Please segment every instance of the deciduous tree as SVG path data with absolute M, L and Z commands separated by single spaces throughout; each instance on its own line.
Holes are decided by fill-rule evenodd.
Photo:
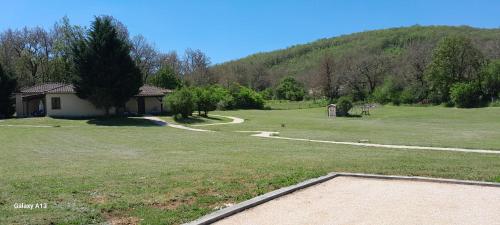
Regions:
M 472 43 L 470 39 L 463 37 L 447 37 L 442 40 L 434 51 L 433 54 L 431 63 L 426 71 L 426 78 L 430 85 L 431 90 L 436 99 L 442 102 L 448 101 L 451 86 L 456 83 L 470 81 L 480 82 L 479 72 L 485 62 L 484 56 Z

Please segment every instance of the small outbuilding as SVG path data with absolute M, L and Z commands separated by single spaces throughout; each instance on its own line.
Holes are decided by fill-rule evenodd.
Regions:
M 328 117 L 332 117 L 334 118 L 338 115 L 336 114 L 337 112 L 336 105 L 334 104 L 329 104 L 327 107 L 327 109 Z
M 65 117 L 81 117 L 100 116 L 105 115 L 105 111 L 96 107 L 90 102 L 77 96 L 73 86 L 74 85 L 61 83 L 46 83 L 24 88 L 16 94 L 16 115 L 19 117 L 44 116 Z M 173 91 L 149 85 L 145 85 L 140 88 L 139 93 L 131 98 L 126 104 L 124 110 L 126 114 L 135 114 L 139 115 L 146 114 L 154 114 L 163 112 L 163 97 Z M 115 112 L 115 109 L 111 109 L 111 112 Z

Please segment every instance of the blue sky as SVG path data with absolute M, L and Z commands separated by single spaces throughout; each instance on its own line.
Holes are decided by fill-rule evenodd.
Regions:
M 13 0 L 0 0 L 2 11 L 0 15 L 0 30 L 35 26 L 51 27 L 55 21 L 67 15 L 72 23 L 88 26 L 95 15 L 112 15 L 127 26 L 131 35 L 142 34 L 161 51 L 175 50 L 181 53 L 187 48 L 200 49 L 208 54 L 214 63 L 218 63 L 243 57 L 253 53 L 274 50 L 319 39 L 368 30 L 415 25 L 466 25 L 485 28 L 500 28 L 500 1 L 488 0 L 465 1 L 461 0 L 422 0 L 418 1 L 402 0 L 302 0 L 233 0 L 191 1 L 187 0 L 169 1 L 88 0 L 84 1 L 56 0 L 33 1 Z

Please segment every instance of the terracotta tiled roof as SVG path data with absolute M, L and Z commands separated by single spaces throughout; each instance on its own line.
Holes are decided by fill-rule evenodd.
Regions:
M 71 84 L 66 84 L 64 85 L 59 87 L 51 90 L 46 93 L 76 93 L 74 89 L 74 86 Z
M 22 89 L 20 92 L 24 94 L 31 94 L 52 93 L 76 93 L 72 84 L 56 83 L 45 83 Z M 149 85 L 145 85 L 140 88 L 139 94 L 135 95 L 145 97 L 149 96 L 162 96 L 168 93 L 172 92 L 172 90 L 165 89 Z
M 31 94 L 41 93 L 45 93 L 51 90 L 67 85 L 68 84 L 60 83 L 42 83 L 44 84 L 40 84 L 30 87 L 22 88 L 20 92 L 22 93 Z
M 135 96 L 162 96 L 166 94 L 167 93 L 172 92 L 172 90 L 165 89 L 158 87 L 149 85 L 145 85 L 141 87 L 139 92 L 140 93 Z

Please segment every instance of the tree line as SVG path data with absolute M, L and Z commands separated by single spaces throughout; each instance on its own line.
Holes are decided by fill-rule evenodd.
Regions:
M 78 97 L 88 100 L 98 108 L 104 109 L 108 116 L 114 108 L 118 114 L 123 112 L 125 104 L 130 98 L 139 92 L 139 88 L 145 83 L 169 89 L 179 89 L 167 99 L 168 109 L 183 116 L 191 115 L 193 110 L 198 110 L 199 114 L 206 116 L 208 112 L 217 108 L 225 109 L 244 108 L 263 108 L 264 103 L 261 95 L 250 89 L 236 84 L 229 89 L 217 85 L 210 67 L 210 58 L 199 50 L 187 49 L 182 59 L 174 52 L 163 54 L 159 52 L 141 36 L 130 38 L 126 27 L 111 16 L 98 16 L 88 28 L 70 25 L 67 17 L 55 24 L 53 30 L 47 32 L 40 28 L 16 30 L 8 30 L 1 34 L 2 41 L 0 47 L 4 53 L 0 59 L 0 86 L 2 90 L 0 100 L 0 117 L 9 117 L 14 113 L 12 93 L 20 87 L 47 82 L 56 82 L 73 83 Z
M 90 100 L 96 107 L 105 109 L 107 115 L 111 108 L 121 108 L 129 98 L 137 93 L 140 86 L 145 83 L 169 89 L 175 89 L 185 85 L 199 85 L 214 82 L 209 67 L 211 63 L 209 57 L 200 50 L 187 49 L 182 57 L 175 52 L 161 53 L 141 35 L 130 37 L 126 26 L 114 18 L 106 15 L 96 17 L 90 27 L 72 25 L 66 16 L 54 24 L 52 28 L 47 30 L 40 27 L 4 30 L 0 35 L 0 85 L 2 89 L 0 100 L 1 117 L 11 116 L 13 112 L 13 100 L 11 95 L 14 91 L 24 87 L 47 82 L 73 83 L 79 97 Z
M 91 28 L 83 26 L 72 25 L 68 17 L 64 17 L 47 30 L 41 27 L 25 27 L 21 29 L 8 29 L 0 33 L 0 62 L 5 70 L 13 74 L 16 78 L 19 88 L 45 82 L 61 82 L 70 83 L 75 75 L 73 68 L 73 46 L 87 35 Z M 118 37 L 124 41 L 130 46 L 130 56 L 141 71 L 143 82 L 150 83 L 169 88 L 175 88 L 181 84 L 172 85 L 170 81 L 174 81 L 183 77 L 184 82 L 195 85 L 212 81 L 213 77 L 209 70 L 211 62 L 209 57 L 200 50 L 188 49 L 181 55 L 174 51 L 164 53 L 156 49 L 154 45 L 141 35 L 130 37 L 126 26 L 111 16 L 100 16 L 109 18 L 118 33 Z
M 214 66 L 221 78 L 219 83 L 228 84 L 235 82 L 246 85 L 260 91 L 268 98 L 295 100 L 296 96 L 280 94 L 284 83 L 299 83 L 294 93 L 305 93 L 304 98 L 325 98 L 334 102 L 342 96 L 347 96 L 353 101 L 404 104 L 438 104 L 455 105 L 459 107 L 471 107 L 485 105 L 498 99 L 498 76 L 497 65 L 500 58 L 500 29 L 479 29 L 467 27 L 428 27 L 414 26 L 412 27 L 365 32 L 328 39 L 324 39 L 308 44 L 295 46 L 282 50 L 266 53 L 260 53 L 241 59 Z M 464 96 L 468 96 L 474 104 L 462 104 Z
M 324 39 L 311 43 L 273 52 L 256 54 L 246 58 L 212 66 L 209 56 L 199 50 L 187 49 L 181 57 L 175 52 L 161 53 L 141 35 L 130 37 L 126 26 L 111 16 L 100 16 L 88 27 L 72 25 L 66 16 L 48 30 L 39 27 L 14 30 L 10 29 L 0 33 L 0 45 L 1 85 L 14 86 L 3 91 L 44 82 L 58 82 L 73 83 L 80 97 L 91 100 L 95 105 L 108 111 L 111 107 L 120 108 L 144 82 L 168 89 L 179 89 L 178 93 L 173 94 L 167 101 L 172 109 L 177 109 L 180 104 L 189 110 L 172 110 L 183 115 L 189 115 L 196 110 L 204 114 L 213 109 L 250 108 L 263 108 L 263 99 L 283 99 L 295 101 L 323 98 L 335 103 L 341 96 L 354 101 L 402 104 L 429 103 L 473 107 L 485 105 L 498 100 L 499 90 L 500 29 L 485 30 L 466 27 L 412 27 L 366 32 L 329 39 Z M 8 100 L 1 100 L 2 104 L 9 105 Z M 122 84 L 122 88 L 117 88 L 116 84 Z M 115 59 L 109 55 L 119 55 Z M 128 94 L 121 90 L 129 90 Z

